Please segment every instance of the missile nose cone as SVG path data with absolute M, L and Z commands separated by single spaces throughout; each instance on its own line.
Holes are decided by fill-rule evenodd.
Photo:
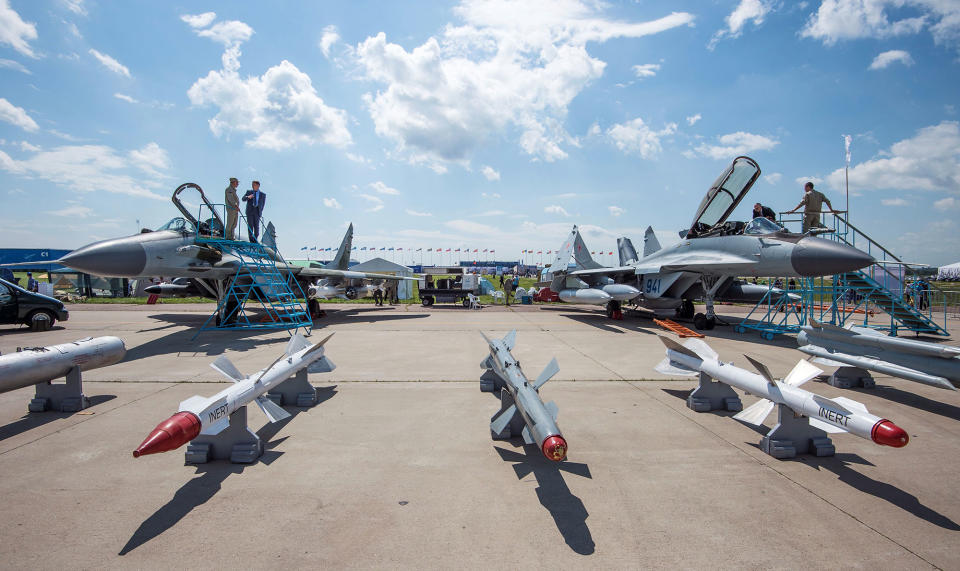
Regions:
M 191 412 L 178 412 L 156 427 L 133 453 L 133 457 L 137 458 L 143 455 L 159 453 L 175 449 L 195 438 L 201 430 L 200 420 Z
M 545 457 L 553 461 L 559 462 L 565 459 L 567 452 L 567 444 L 562 436 L 556 435 L 545 439 L 542 445 L 542 451 Z
M 112 277 L 137 277 L 144 271 L 147 259 L 146 253 L 142 245 L 133 238 L 121 238 L 97 242 L 80 248 L 71 252 L 60 259 L 60 263 L 76 270 L 91 274 Z
M 148 294 L 161 294 L 162 290 L 160 286 L 155 284 L 144 288 L 144 292 Z
M 878 444 L 899 448 L 907 445 L 909 441 L 909 435 L 902 429 L 889 420 L 883 419 L 875 424 L 871 432 L 871 439 Z
M 791 264 L 799 275 L 808 277 L 838 274 L 859 269 L 874 263 L 874 258 L 858 249 L 848 245 L 816 237 L 806 237 L 799 240 L 791 256 Z

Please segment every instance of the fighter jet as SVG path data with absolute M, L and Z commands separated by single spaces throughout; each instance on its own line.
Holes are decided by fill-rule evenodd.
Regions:
M 838 274 L 863 268 L 875 262 L 871 256 L 854 247 L 805 234 L 792 233 L 766 218 L 756 218 L 746 223 L 727 220 L 761 174 L 760 168 L 752 158 L 740 156 L 718 177 L 703 199 L 690 228 L 673 241 L 647 228 L 643 257 L 617 267 L 604 267 L 594 261 L 575 226 L 554 260 L 551 287 L 561 298 L 606 305 L 610 317 L 619 311 L 622 300 L 608 292 L 626 286 L 638 292 L 628 300 L 655 311 L 675 310 L 680 317 L 693 318 L 697 329 L 712 329 L 716 321 L 713 302 L 738 276 L 799 278 Z M 694 299 L 705 298 L 707 312 L 694 315 Z M 621 257 L 630 257 L 633 247 L 620 241 Z M 571 256 L 577 269 L 567 270 Z
M 226 292 L 241 263 L 238 253 L 229 240 L 198 240 L 198 236 L 208 238 L 222 235 L 223 221 L 214 205 L 210 203 L 199 186 L 193 183 L 185 183 L 174 191 L 172 201 L 183 216 L 176 217 L 155 231 L 145 230 L 138 234 L 96 242 L 76 249 L 57 262 L 81 272 L 102 276 L 136 278 L 161 276 L 175 278 L 172 283 L 151 286 L 145 290 L 149 293 L 180 295 L 201 295 L 219 300 Z M 318 311 L 316 299 L 328 297 L 331 291 L 342 291 L 342 296 L 351 300 L 367 290 L 356 285 L 362 280 L 398 280 L 413 279 L 394 275 L 351 271 L 347 269 L 351 247 L 353 228 L 351 223 L 335 259 L 329 266 L 314 264 L 308 267 L 286 264 L 277 252 L 274 226 L 268 223 L 261 243 L 280 271 L 296 280 L 306 293 L 312 315 Z M 179 196 L 188 188 L 197 191 L 202 202 L 200 220 L 192 215 Z M 342 286 L 341 290 L 329 289 Z

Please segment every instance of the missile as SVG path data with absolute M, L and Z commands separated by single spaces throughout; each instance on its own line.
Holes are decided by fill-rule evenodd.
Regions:
M 514 329 L 502 339 L 490 339 L 481 332 L 488 344 L 490 353 L 481 363 L 481 368 L 490 370 L 505 383 L 501 392 L 502 404 L 507 406 L 491 420 L 490 431 L 495 435 L 500 435 L 522 420 L 524 426 L 521 433 L 526 444 L 537 444 L 544 456 L 550 460 L 558 462 L 564 460 L 568 449 L 567 444 L 556 423 L 558 408 L 554 402 L 543 403 L 538 392 L 540 387 L 556 374 L 560 369 L 555 358 L 551 361 L 533 383 L 528 382 L 517 360 L 512 356 L 511 351 L 515 343 L 516 332 Z
M 802 359 L 782 381 L 775 380 L 766 366 L 747 356 L 746 357 L 761 374 L 756 374 L 720 361 L 717 354 L 704 342 L 698 339 L 690 339 L 683 345 L 664 337 L 659 337 L 666 346 L 666 358 L 656 367 L 659 372 L 677 375 L 703 374 L 722 383 L 761 397 L 759 401 L 735 415 L 734 418 L 753 425 L 761 425 L 776 404 L 783 405 L 802 417 L 808 417 L 810 426 L 829 432 L 848 432 L 879 444 L 898 448 L 906 445 L 909 440 L 908 434 L 891 421 L 870 414 L 862 403 L 843 397 L 828 399 L 798 387 L 824 372 Z
M 221 356 L 210 366 L 235 383 L 211 397 L 193 396 L 181 402 L 177 413 L 158 425 L 132 454 L 136 457 L 174 450 L 192 440 L 202 433 L 210 435 L 218 434 L 228 427 L 230 416 L 234 411 L 254 401 L 272 423 L 288 418 L 291 414 L 265 396 L 268 391 L 306 367 L 312 372 L 328 372 L 334 370 L 335 365 L 325 357 L 323 346 L 333 335 L 328 336 L 316 345 L 312 345 L 299 333 L 290 339 L 284 354 L 263 370 L 246 377 L 241 374 L 228 358 Z
M 815 362 L 830 366 L 848 365 L 948 390 L 956 390 L 954 383 L 960 383 L 960 348 L 907 339 L 888 337 L 875 330 L 853 326 L 848 329 L 812 320 L 812 326 L 803 326 L 797 337 L 799 350 L 814 357 Z
M 562 301 L 570 303 L 582 303 L 594 305 L 605 305 L 614 298 L 611 295 L 600 289 L 588 288 L 569 288 L 561 290 L 558 294 Z
M 66 376 L 74 367 L 86 371 L 115 364 L 124 358 L 126 350 L 123 340 L 113 336 L 88 337 L 69 343 L 45 347 L 25 348 L 17 352 L 0 356 L 0 392 L 10 391 Z
M 151 295 L 158 295 L 166 297 L 187 297 L 201 294 L 196 288 L 189 284 L 165 283 L 161 283 L 145 287 L 144 292 Z
M 602 287 L 602 291 L 607 294 L 613 299 L 620 302 L 629 301 L 640 295 L 640 290 L 627 284 L 609 284 Z

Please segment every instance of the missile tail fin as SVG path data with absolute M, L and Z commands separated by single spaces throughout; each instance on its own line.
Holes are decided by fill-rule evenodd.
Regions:
M 823 371 L 808 361 L 804 360 L 800 360 L 797 364 L 787 375 L 783 380 L 784 384 L 791 386 L 799 386 L 816 377 L 823 373 Z
M 830 399 L 837 403 L 846 408 L 855 412 L 865 413 L 869 413 L 867 407 L 863 404 L 857 401 L 841 396 Z
M 256 398 L 255 401 L 261 410 L 267 417 L 271 423 L 277 422 L 285 419 L 291 416 L 288 412 L 278 405 L 272 400 L 264 396 Z
M 311 349 L 304 353 L 304 357 L 322 348 L 330 339 L 335 333 L 332 333 L 326 337 L 318 343 L 314 344 Z
M 559 366 L 555 357 L 550 362 L 540 374 L 535 381 L 533 385 L 533 389 L 537 390 L 555 375 L 559 370 Z
M 493 362 L 490 355 L 488 355 L 480 364 L 480 368 L 483 369 L 488 370 L 493 368 Z
M 819 321 L 811 317 L 810 321 L 812 326 L 815 328 L 821 329 L 825 331 L 829 331 L 846 334 L 851 336 L 856 334 L 849 330 L 829 323 Z
M 309 373 L 322 373 L 331 372 L 337 367 L 329 358 L 324 356 L 310 364 L 306 371 Z
M 492 433 L 498 435 L 504 431 L 513 418 L 518 413 L 515 403 L 497 415 L 491 423 L 490 428 Z
M 555 422 L 558 417 L 559 411 L 558 407 L 555 402 L 551 401 L 544 405 L 546 409 L 553 419 Z
M 759 401 L 735 415 L 734 419 L 756 426 L 761 425 L 774 407 L 775 403 L 767 399 L 760 399 Z
M 692 377 L 697 376 L 698 372 L 688 368 L 665 357 L 655 368 L 655 370 L 663 374 L 674 376 Z
M 516 341 L 516 330 L 512 330 L 502 340 L 507 349 L 508 350 L 512 351 Z
M 225 355 L 220 355 L 210 366 L 234 382 L 238 382 L 244 379 L 245 377 Z
M 297 332 L 289 341 L 286 348 L 285 353 L 287 356 L 291 356 L 300 351 L 311 346 L 311 344 L 306 340 L 304 336 Z
M 745 354 L 744 356 L 754 367 L 770 384 L 775 384 L 775 381 L 771 373 L 766 365 L 756 360 Z
M 522 432 L 522 436 L 524 440 L 525 444 L 534 444 L 534 441 L 531 435 L 530 430 L 528 426 L 524 426 Z
M 676 351 L 685 355 L 699 359 L 701 358 L 697 354 L 686 347 L 667 337 L 661 335 L 657 335 L 668 350 Z

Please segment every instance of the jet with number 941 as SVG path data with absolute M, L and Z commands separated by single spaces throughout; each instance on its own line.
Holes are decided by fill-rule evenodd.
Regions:
M 715 324 L 714 300 L 735 297 L 746 289 L 736 281 L 740 276 L 797 278 L 831 275 L 857 270 L 872 264 L 874 260 L 870 255 L 849 245 L 806 234 L 792 233 L 768 219 L 756 218 L 747 223 L 727 220 L 761 174 L 760 168 L 752 158 L 740 156 L 717 178 L 702 201 L 691 226 L 678 237 L 655 232 L 649 226 L 646 232 L 642 258 L 637 256 L 631 242 L 625 238 L 619 239 L 620 267 L 605 267 L 593 260 L 576 226 L 559 250 L 547 276 L 551 281 L 550 286 L 564 301 L 606 305 L 609 317 L 619 313 L 621 302 L 631 302 L 654 311 L 674 310 L 679 317 L 692 318 L 697 329 L 712 329 Z M 705 299 L 706 313 L 695 314 L 694 299 Z M 575 269 L 570 269 L 571 257 L 575 263 Z

